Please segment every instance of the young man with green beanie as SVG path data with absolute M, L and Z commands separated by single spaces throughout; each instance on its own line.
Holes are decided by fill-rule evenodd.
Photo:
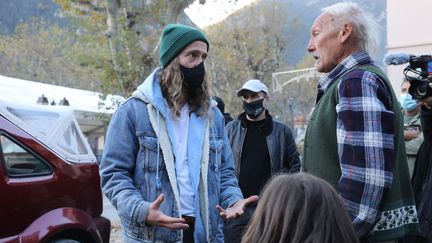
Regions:
M 252 196 L 244 200 L 234 173 L 234 163 L 231 149 L 225 132 L 223 116 L 216 106 L 216 102 L 211 101 L 204 63 L 208 53 L 209 43 L 204 33 L 193 27 L 177 24 L 170 24 L 164 28 L 160 41 L 160 60 L 162 67 L 155 69 L 137 89 L 129 99 L 118 108 L 109 125 L 105 147 L 100 167 L 100 171 L 103 191 L 117 209 L 121 220 L 124 242 L 223 242 L 222 225 L 224 219 L 236 218 L 243 213 L 243 209 L 250 203 L 257 201 L 257 196 Z

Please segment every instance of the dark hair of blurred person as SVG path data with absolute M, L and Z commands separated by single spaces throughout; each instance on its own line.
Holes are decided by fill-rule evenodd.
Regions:
M 257 208 L 249 225 L 247 230 L 243 236 L 242 243 L 267 242 L 312 243 L 343 243 L 359 242 L 354 230 L 351 220 L 339 196 L 328 182 L 306 173 L 298 173 L 296 174 L 281 174 L 274 177 L 267 183 L 260 197 Z

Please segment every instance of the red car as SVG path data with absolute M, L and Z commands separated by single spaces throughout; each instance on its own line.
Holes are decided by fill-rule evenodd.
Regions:
M 103 208 L 99 174 L 96 159 L 79 127 L 73 112 L 69 107 L 37 106 L 32 107 L 13 105 L 0 100 L 0 242 L 108 242 L 110 234 L 110 221 L 101 216 Z

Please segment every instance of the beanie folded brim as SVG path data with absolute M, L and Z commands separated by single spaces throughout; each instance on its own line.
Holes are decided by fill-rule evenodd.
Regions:
M 161 38 L 160 57 L 160 61 L 163 67 L 165 67 L 185 48 L 191 43 L 195 41 L 201 40 L 207 44 L 207 52 L 209 48 L 209 44 L 207 39 L 203 32 L 199 30 L 192 27 L 181 25 L 170 25 L 166 27 L 166 29 L 171 28 L 162 34 Z

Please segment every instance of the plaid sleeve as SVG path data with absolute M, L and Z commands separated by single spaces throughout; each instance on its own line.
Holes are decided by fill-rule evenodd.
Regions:
M 391 110 L 391 98 L 382 80 L 371 72 L 357 70 L 351 72 L 342 79 L 338 87 L 339 103 L 337 107 L 337 143 L 342 175 L 338 184 L 338 190 L 352 218 L 355 229 L 359 237 L 366 236 L 371 230 L 378 215 L 378 210 L 385 191 L 389 189 L 392 183 L 392 171 L 394 163 L 394 114 Z

